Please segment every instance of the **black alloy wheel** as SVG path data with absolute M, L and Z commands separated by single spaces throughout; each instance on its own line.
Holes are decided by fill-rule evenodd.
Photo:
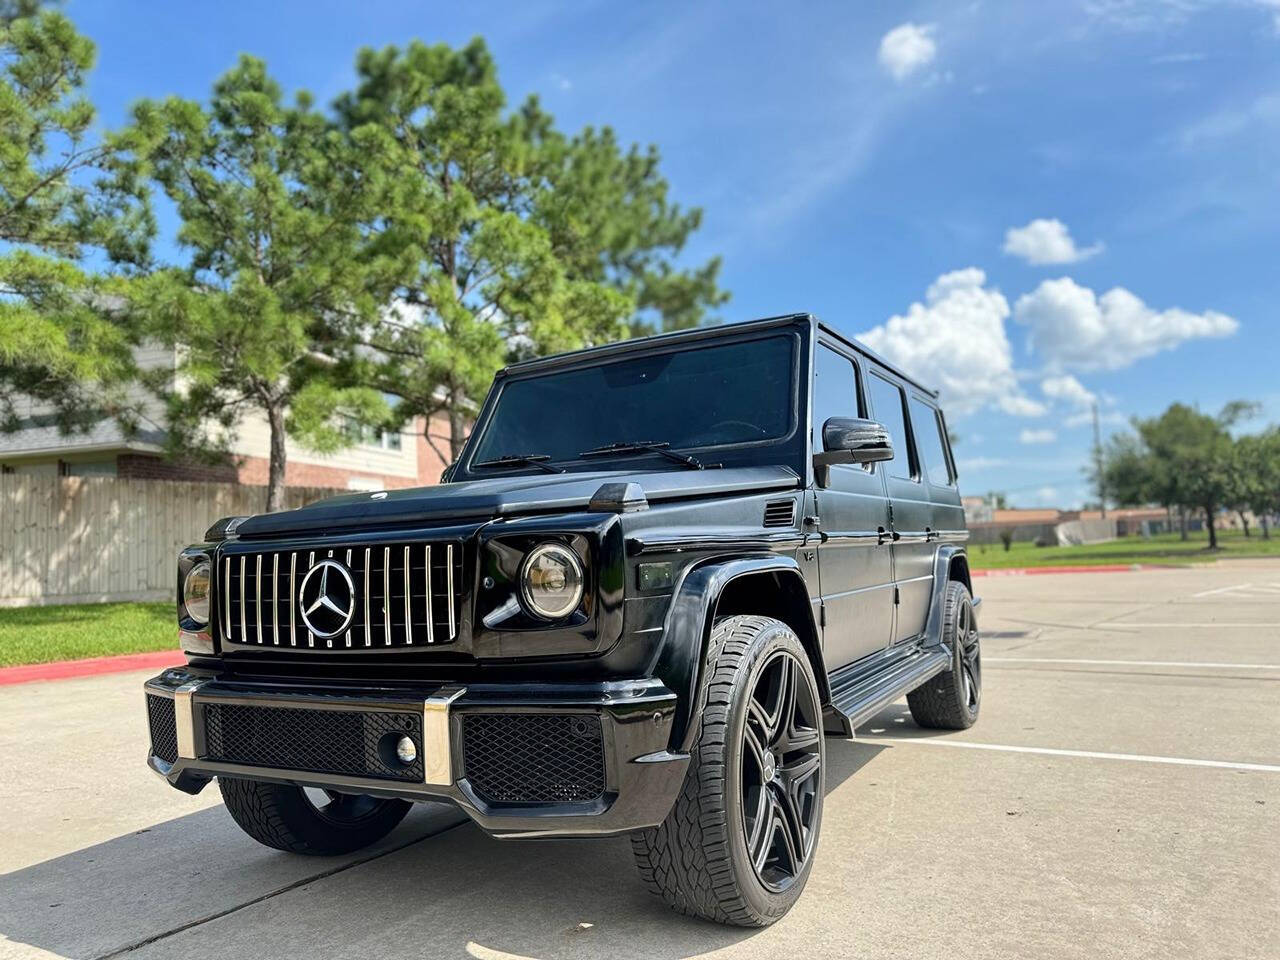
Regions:
M 810 687 L 801 681 L 801 668 L 790 650 L 776 649 L 758 673 L 750 698 L 742 738 L 742 825 L 751 862 L 762 885 L 774 892 L 783 892 L 800 876 L 813 851 L 821 759 L 821 712 Z
M 960 659 L 964 690 L 964 700 L 969 713 L 976 715 L 981 700 L 981 659 L 979 634 L 971 600 L 966 597 L 962 603 L 957 615 L 956 638 L 960 648 Z

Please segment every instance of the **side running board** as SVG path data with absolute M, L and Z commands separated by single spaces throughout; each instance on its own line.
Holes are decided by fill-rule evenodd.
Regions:
M 917 649 L 870 672 L 864 664 L 852 664 L 833 673 L 830 678 L 832 702 L 828 711 L 827 733 L 851 736 L 854 729 L 885 706 L 929 679 L 951 667 L 952 659 L 949 650 L 935 648 Z

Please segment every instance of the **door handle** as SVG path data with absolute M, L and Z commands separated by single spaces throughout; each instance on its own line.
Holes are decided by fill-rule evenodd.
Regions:
M 925 537 L 926 543 L 936 541 L 939 537 L 938 532 L 926 527 L 925 530 Z
M 877 539 L 877 545 L 883 545 L 892 538 L 896 539 L 896 535 L 888 532 L 885 527 L 881 526 L 877 528 L 878 541 Z

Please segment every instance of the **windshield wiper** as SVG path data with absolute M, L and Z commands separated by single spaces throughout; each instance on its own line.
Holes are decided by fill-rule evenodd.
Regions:
M 543 454 L 507 454 L 493 459 L 473 463 L 472 467 L 487 468 L 485 467 L 498 468 L 517 466 L 533 466 L 547 472 L 556 474 L 563 473 L 563 469 L 544 462 L 550 460 L 550 456 Z
M 692 456 L 683 455 L 669 450 L 670 444 L 664 441 L 620 441 L 589 450 L 579 454 L 579 458 L 590 458 L 630 452 L 652 452 L 657 453 L 673 461 L 698 470 L 704 469 L 704 465 L 697 459 Z

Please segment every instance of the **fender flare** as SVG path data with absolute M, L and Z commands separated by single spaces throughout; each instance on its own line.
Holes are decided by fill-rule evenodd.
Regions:
M 820 637 L 808 598 L 808 587 L 796 559 L 787 555 L 768 554 L 727 559 L 711 559 L 691 566 L 684 571 L 674 591 L 663 626 L 663 643 L 658 654 L 654 672 L 678 697 L 672 732 L 672 749 L 687 752 L 691 747 L 707 694 L 706 679 L 719 650 L 711 648 L 711 630 L 721 595 L 730 583 L 745 576 L 770 573 L 796 580 L 806 599 L 804 606 L 809 636 L 800 638 L 813 661 L 823 703 L 829 700 L 827 675 L 822 655 Z
M 945 592 L 949 581 L 954 579 L 963 584 L 972 593 L 972 586 L 968 567 L 967 552 L 961 547 L 950 545 L 943 545 L 935 552 L 933 575 L 933 589 L 925 626 L 925 635 L 931 643 L 940 644 L 943 624 Z M 953 567 L 957 569 L 958 576 L 952 576 Z

